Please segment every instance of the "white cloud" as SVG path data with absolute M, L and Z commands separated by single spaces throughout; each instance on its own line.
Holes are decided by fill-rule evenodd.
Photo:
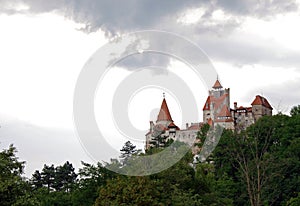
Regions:
M 178 23 L 181 23 L 185 25 L 194 24 L 198 23 L 203 15 L 205 14 L 206 10 L 205 8 L 195 8 L 193 9 L 189 9 L 185 11 L 180 14 L 178 19 L 177 20 Z

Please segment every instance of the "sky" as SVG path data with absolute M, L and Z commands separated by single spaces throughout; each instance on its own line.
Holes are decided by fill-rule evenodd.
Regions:
M 188 0 L 158 1 L 142 0 L 112 1 L 76 0 L 65 1 L 57 0 L 48 1 L 34 0 L 0 0 L 0 92 L 1 96 L 0 107 L 0 147 L 5 148 L 12 143 L 17 147 L 19 158 L 26 161 L 26 175 L 30 175 L 35 169 L 42 169 L 43 164 L 62 164 L 69 159 L 78 169 L 81 160 L 89 162 L 93 161 L 84 148 L 75 130 L 73 120 L 73 95 L 77 79 L 84 65 L 97 49 L 106 44 L 114 37 L 141 30 L 160 30 L 170 32 L 185 37 L 199 46 L 208 57 L 216 70 L 223 86 L 231 89 L 231 105 L 235 101 L 240 105 L 249 106 L 257 94 L 265 96 L 274 108 L 274 113 L 282 112 L 288 114 L 291 107 L 300 104 L 300 25 L 300 0 L 267 0 L 263 1 L 247 0 L 210 1 Z M 162 99 L 162 88 L 138 91 L 128 106 L 128 115 L 131 122 L 137 129 L 146 130 L 149 126 L 149 120 L 154 120 Z M 147 61 L 156 66 L 171 68 L 183 68 L 187 66 L 177 60 L 154 55 L 146 58 L 134 59 L 123 64 L 127 71 L 132 71 L 137 61 Z M 179 125 L 193 121 L 201 121 L 201 115 L 198 119 L 186 120 L 181 118 L 181 109 L 175 93 L 165 93 L 173 119 Z M 208 93 L 202 87 L 197 93 L 197 103 L 201 111 Z M 187 76 L 190 88 L 197 92 L 196 84 L 191 76 Z M 115 140 L 115 147 L 121 147 L 126 138 L 120 138 Z M 103 97 L 98 91 L 95 99 L 96 105 L 100 105 Z M 113 78 L 117 86 L 124 72 L 116 74 Z M 111 95 L 115 92 L 108 83 L 106 92 Z M 95 110 L 101 120 L 101 111 L 96 106 Z M 101 124 L 110 131 L 111 126 Z M 140 142 L 136 144 L 141 148 L 143 144 Z M 175 49 L 177 45 L 168 45 Z M 118 134 L 113 132 L 109 135 Z

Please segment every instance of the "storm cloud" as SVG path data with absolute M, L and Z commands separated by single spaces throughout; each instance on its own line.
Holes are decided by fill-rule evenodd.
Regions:
M 209 20 L 213 12 L 220 9 L 238 18 L 246 16 L 256 16 L 260 18 L 267 18 L 279 13 L 285 13 L 298 10 L 298 6 L 295 0 L 267 0 L 263 1 L 243 0 L 228 0 L 224 1 L 220 0 L 210 1 L 189 0 L 185 1 L 179 0 L 166 1 L 140 0 L 130 0 L 122 1 L 114 0 L 106 1 L 102 0 L 98 1 L 94 0 L 54 0 L 50 1 L 42 0 L 9 0 L 11 1 L 2 0 L 0 3 L 1 12 L 8 13 L 17 13 L 21 11 L 19 6 L 28 6 L 27 13 L 35 13 L 56 12 L 79 23 L 85 24 L 87 31 L 92 31 L 99 28 L 111 34 L 126 32 L 139 29 L 151 29 L 155 28 L 163 22 L 173 24 L 181 13 L 189 9 L 203 8 L 205 11 L 201 18 L 205 20 Z M 201 28 L 201 23 L 197 26 Z

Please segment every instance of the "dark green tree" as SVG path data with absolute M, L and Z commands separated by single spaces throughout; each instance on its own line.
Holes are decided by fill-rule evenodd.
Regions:
M 290 198 L 295 196 L 295 191 L 299 192 L 299 173 L 300 169 L 299 162 L 299 156 L 300 142 L 300 118 L 298 115 L 291 117 L 284 115 L 277 115 L 270 117 L 264 117 L 250 127 L 245 131 L 240 133 L 235 133 L 228 131 L 224 131 L 223 135 L 213 155 L 213 159 L 216 169 L 216 176 L 217 180 L 222 186 L 222 191 L 228 194 L 232 193 L 235 196 L 234 201 L 234 205 L 243 205 L 247 204 L 256 205 L 285 205 Z M 224 187 L 227 183 L 228 187 Z
M 133 155 L 137 155 L 141 150 L 136 149 L 136 146 L 134 145 L 129 141 L 127 141 L 124 145 L 120 151 L 121 153 L 120 157 L 121 159 L 122 164 L 125 165 L 129 161 L 127 160 L 133 156 Z
M 31 195 L 30 190 L 30 186 L 25 180 L 22 176 L 24 169 L 25 161 L 19 161 L 16 155 L 17 149 L 11 144 L 8 149 L 0 152 L 0 204 L 4 206 L 9 205 L 7 206 L 14 205 L 37 205 L 37 203 Z
M 31 183 L 32 187 L 33 185 L 34 190 L 38 189 L 42 187 L 43 187 L 43 182 L 41 172 L 40 174 L 39 170 L 37 170 L 32 174 Z
M 115 176 L 115 173 L 107 169 L 100 163 L 99 162 L 95 165 L 90 164 L 88 163 L 82 162 L 83 168 L 80 168 L 78 173 L 79 177 L 79 181 L 77 182 L 76 187 L 72 193 L 72 201 L 74 205 L 92 205 L 94 204 L 96 199 L 99 195 L 99 193 L 100 187 L 105 185 L 108 180 L 113 179 L 111 178 Z
M 75 168 L 67 161 L 63 166 L 57 166 L 55 169 L 55 177 L 54 181 L 53 186 L 56 191 L 61 191 L 70 192 L 70 191 L 73 187 L 75 183 L 77 175 L 75 172 Z
M 53 164 L 50 166 L 49 166 L 45 164 L 42 170 L 41 174 L 43 185 L 45 185 L 47 187 L 48 193 L 50 192 L 53 187 L 55 180 L 55 169 Z
M 300 115 L 300 105 L 296 106 L 295 106 L 291 109 L 290 114 L 291 116 Z

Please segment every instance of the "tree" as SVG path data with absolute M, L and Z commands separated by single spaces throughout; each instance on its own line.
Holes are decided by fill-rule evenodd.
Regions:
M 125 165 L 128 161 L 129 158 L 133 156 L 131 155 L 137 155 L 140 151 L 141 150 L 137 150 L 135 145 L 134 145 L 129 141 L 127 141 L 124 145 L 120 151 L 121 151 L 121 153 L 120 157 L 122 161 L 123 165 Z
M 89 164 L 90 163 L 81 162 L 84 168 L 80 168 L 78 173 L 79 177 L 79 182 L 78 180 L 77 186 L 73 192 L 72 196 L 73 204 L 76 205 L 92 205 L 94 204 L 96 199 L 99 195 L 99 193 L 100 187 L 105 186 L 107 181 L 111 179 L 117 175 L 113 172 L 107 169 L 100 163 L 99 162 L 95 165 Z
M 291 116 L 300 115 L 300 105 L 296 106 L 295 106 L 291 109 L 290 114 Z
M 216 177 L 218 182 L 229 184 L 226 188 L 230 190 L 225 193 L 234 194 L 234 205 L 241 205 L 249 204 L 254 205 L 285 205 L 288 200 L 293 197 L 296 192 L 300 191 L 299 173 L 300 169 L 299 153 L 300 147 L 300 116 L 298 115 L 291 117 L 284 115 L 274 115 L 276 116 L 262 118 L 244 132 L 238 133 L 229 132 L 225 130 L 219 143 L 213 155 L 213 159 L 216 170 Z M 244 202 L 245 196 L 249 202 Z
M 35 190 L 41 188 L 43 186 L 43 182 L 41 172 L 40 174 L 39 170 L 37 170 L 32 174 L 31 183 L 32 185 Z
M 47 185 L 46 186 L 49 194 L 50 191 L 53 187 L 54 182 L 55 178 L 55 169 L 53 164 L 50 166 L 49 166 L 45 164 L 42 170 L 41 175 L 43 183 L 43 185 Z
M 53 186 L 56 191 L 61 191 L 70 192 L 70 190 L 73 186 L 77 177 L 77 175 L 75 172 L 75 170 L 72 165 L 68 161 L 62 166 L 57 166 L 55 169 L 55 177 L 54 181 Z
M 22 175 L 24 171 L 25 161 L 19 161 L 16 155 L 17 149 L 11 144 L 8 149 L 0 152 L 0 204 L 4 206 L 9 205 L 36 205 L 36 201 L 31 197 L 30 192 L 30 187 L 21 175 Z
M 298 196 L 294 198 L 292 198 L 288 201 L 287 206 L 299 206 L 300 204 L 300 193 L 298 193 Z
M 108 181 L 105 186 L 101 187 L 100 192 L 95 204 L 96 206 L 105 205 L 135 205 L 159 205 L 162 193 L 157 185 L 147 177 L 135 177 L 119 176 L 116 178 Z

